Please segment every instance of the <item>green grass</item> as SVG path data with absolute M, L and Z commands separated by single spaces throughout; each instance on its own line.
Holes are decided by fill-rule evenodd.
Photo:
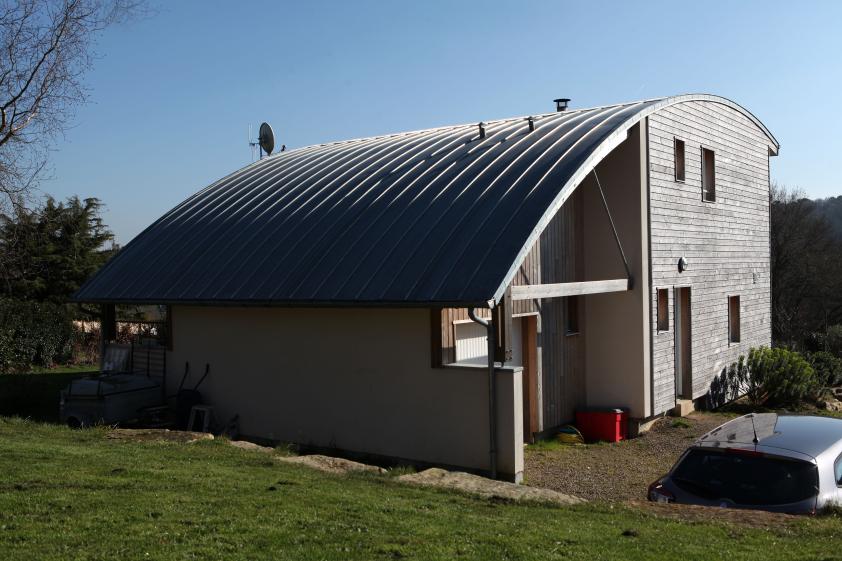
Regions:
M 671 426 L 674 428 L 688 428 L 692 425 L 686 420 L 681 418 L 679 418 L 672 421 Z
M 4 560 L 179 560 L 188 559 L 265 560 L 294 559 L 618 559 L 835 559 L 842 522 L 837 518 L 806 519 L 781 530 L 762 530 L 723 524 L 668 520 L 625 507 L 593 504 L 571 507 L 502 503 L 449 492 L 405 486 L 388 476 L 333 476 L 298 466 L 282 464 L 262 453 L 237 449 L 219 440 L 193 444 L 124 442 L 106 439 L 107 429 L 71 430 L 63 427 L 0 417 L 0 558 Z

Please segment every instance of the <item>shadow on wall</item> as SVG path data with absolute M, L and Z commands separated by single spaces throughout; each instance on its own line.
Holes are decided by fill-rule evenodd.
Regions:
M 744 395 L 748 389 L 748 369 L 745 363 L 744 357 L 740 356 L 739 360 L 729 367 L 723 368 L 721 372 L 712 380 L 707 397 L 706 404 L 709 409 L 715 409 L 733 401 Z
M 82 377 L 85 373 L 76 372 L 72 373 L 62 373 L 0 374 L 0 416 L 17 416 L 43 422 L 59 423 L 59 409 L 60 391 L 66 387 L 72 380 Z

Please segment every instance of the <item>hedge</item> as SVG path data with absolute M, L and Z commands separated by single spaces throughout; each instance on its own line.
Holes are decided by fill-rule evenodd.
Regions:
M 0 299 L 0 373 L 21 372 L 30 371 L 34 368 L 44 368 L 71 359 L 74 334 L 72 319 L 65 306 L 44 302 L 35 302 Z

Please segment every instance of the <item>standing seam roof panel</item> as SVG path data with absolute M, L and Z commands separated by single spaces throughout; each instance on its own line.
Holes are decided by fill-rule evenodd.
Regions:
M 475 123 L 308 147 L 275 154 L 228 175 L 179 204 L 134 239 L 74 295 L 77 301 L 152 303 L 213 303 L 275 305 L 482 305 L 499 297 L 533 242 L 587 172 L 624 139 L 626 131 L 650 113 L 679 102 L 704 101 L 728 105 L 753 121 L 769 137 L 770 153 L 777 153 L 779 143 L 753 115 L 727 99 L 699 94 L 535 116 L 535 130 L 530 132 L 524 118 L 488 122 L 482 139 Z

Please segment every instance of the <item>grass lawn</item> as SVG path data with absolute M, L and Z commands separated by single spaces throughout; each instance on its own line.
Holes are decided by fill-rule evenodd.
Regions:
M 594 504 L 566 507 L 495 502 L 450 492 L 405 486 L 384 475 L 333 476 L 298 466 L 282 464 L 259 452 L 236 449 L 219 440 L 188 444 L 108 440 L 107 429 L 79 430 L 0 417 L 0 560 L 135 559 L 225 559 L 229 560 L 286 559 L 612 559 L 837 559 L 842 520 L 834 518 L 804 519 L 766 529 L 731 524 L 672 520 L 628 507 Z

